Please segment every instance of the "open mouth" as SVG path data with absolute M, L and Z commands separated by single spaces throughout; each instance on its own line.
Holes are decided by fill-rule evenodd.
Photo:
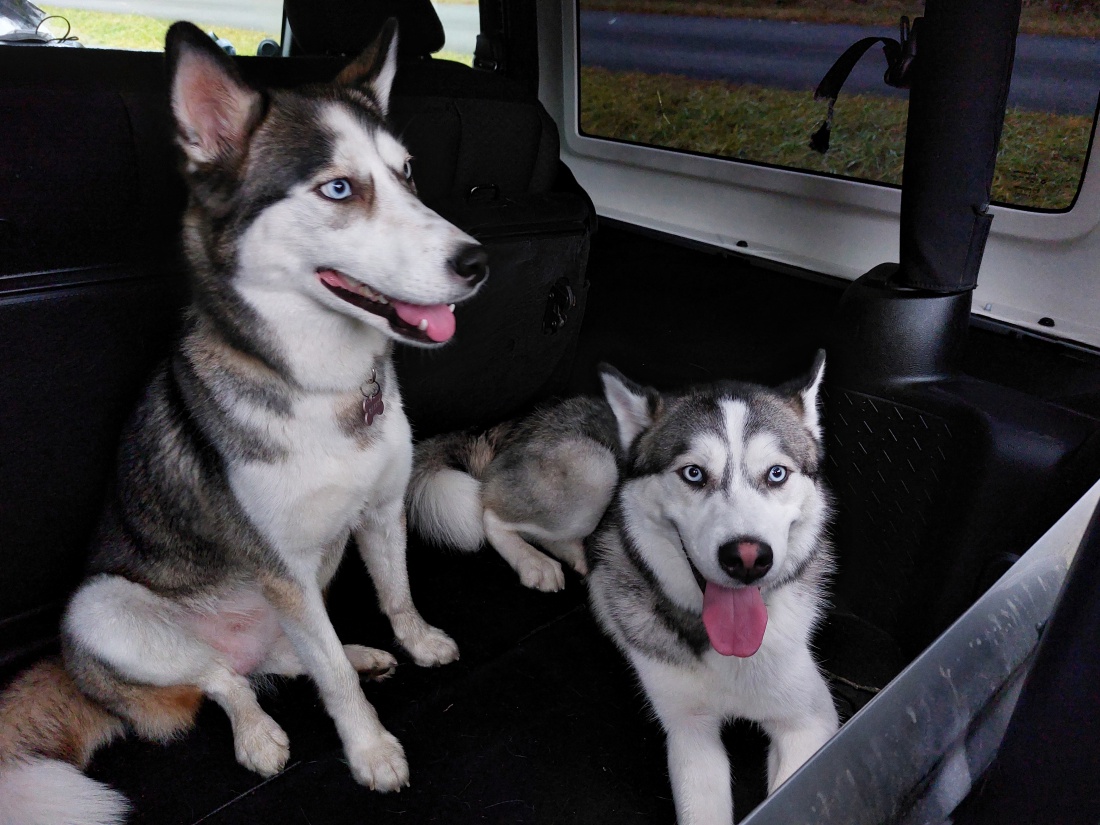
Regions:
M 684 555 L 688 562 L 691 571 L 700 589 L 700 591 L 705 593 L 708 582 L 702 574 L 696 567 L 687 553 L 685 548 Z
M 723 656 L 749 657 L 756 653 L 762 643 L 768 620 L 767 610 L 758 586 L 744 586 L 733 588 L 708 581 L 694 565 L 677 528 L 683 551 L 695 580 L 703 593 L 702 621 L 712 647 Z
M 687 551 L 685 542 L 677 524 L 673 523 L 673 528 L 676 532 L 679 541 L 681 546 L 681 550 L 700 589 L 700 591 L 705 593 L 707 587 L 708 581 L 697 568 L 693 562 L 690 555 Z
M 454 336 L 455 329 L 454 304 L 419 305 L 401 301 L 378 292 L 367 285 L 333 269 L 319 269 L 316 274 L 321 283 L 334 295 L 358 308 L 385 319 L 392 330 L 405 339 L 420 343 L 444 343 Z

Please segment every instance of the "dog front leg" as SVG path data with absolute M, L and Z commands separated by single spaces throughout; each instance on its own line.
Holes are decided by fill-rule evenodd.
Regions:
M 407 564 L 406 519 L 402 503 L 399 499 L 396 504 L 374 510 L 366 515 L 363 523 L 355 532 L 356 545 L 377 591 L 381 609 L 389 619 L 398 642 L 412 657 L 416 664 L 427 667 L 446 664 L 459 658 L 458 646 L 446 633 L 428 624 L 419 613 L 412 600 Z
M 382 726 L 376 712 L 364 696 L 358 676 L 328 618 L 320 590 L 288 579 L 272 577 L 263 582 L 264 594 L 279 613 L 281 626 L 294 647 L 301 664 L 317 686 L 326 710 L 335 723 L 354 777 L 361 784 L 382 792 L 398 790 L 409 784 L 409 770 L 403 749 L 398 740 Z
M 804 693 L 793 701 L 790 716 L 761 722 L 770 739 L 768 758 L 768 794 L 772 793 L 812 756 L 835 734 L 839 726 L 838 716 L 827 686 L 807 650 L 801 667 L 788 678 L 787 684 L 804 686 Z
M 690 674 L 686 678 L 673 667 L 669 667 L 635 654 L 631 659 L 665 732 L 669 774 L 677 816 L 678 825 L 733 825 L 733 801 L 729 758 L 721 738 L 722 717 L 706 712 Z
M 667 720 L 662 713 L 661 718 L 666 730 L 668 767 L 679 825 L 733 825 L 733 806 L 730 769 L 727 752 L 721 738 L 721 720 L 711 717 L 704 717 L 682 714 Z

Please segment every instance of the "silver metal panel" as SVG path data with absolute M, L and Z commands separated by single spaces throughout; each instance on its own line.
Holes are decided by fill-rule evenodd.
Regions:
M 1072 561 L 1100 496 L 1099 481 L 984 595 L 934 643 L 852 719 L 798 773 L 744 820 L 744 825 L 789 825 L 796 823 L 840 823 L 844 825 L 945 822 L 989 762 L 1001 738 L 1044 625 L 1052 611 Z

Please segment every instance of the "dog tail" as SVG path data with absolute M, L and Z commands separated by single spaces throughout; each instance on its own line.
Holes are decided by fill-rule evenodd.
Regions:
M 57 659 L 46 659 L 21 674 L 0 697 L 0 819 L 0 825 L 116 825 L 124 820 L 128 805 L 123 796 L 109 787 L 83 775 L 80 771 L 96 749 L 121 735 L 124 728 L 123 721 L 83 695 Z
M 424 538 L 437 544 L 469 552 L 476 551 L 485 540 L 481 487 L 487 468 L 498 451 L 510 425 L 502 424 L 482 433 L 455 432 L 431 438 L 416 444 L 407 500 L 410 525 Z
M 0 825 L 122 825 L 130 808 L 123 794 L 81 773 L 95 750 L 124 734 L 127 726 L 121 718 L 82 693 L 58 657 L 41 661 L 17 677 L 0 698 Z M 162 739 L 189 725 L 202 695 L 194 688 L 160 688 L 125 685 L 119 699 L 128 701 L 127 715 L 140 733 Z M 188 694 L 186 702 L 180 703 L 184 693 Z
M 121 794 L 104 784 L 88 778 L 72 765 L 52 759 L 33 759 L 5 767 L 0 774 L 0 798 L 3 802 L 0 812 L 0 822 L 4 825 L 122 825 L 129 807 Z

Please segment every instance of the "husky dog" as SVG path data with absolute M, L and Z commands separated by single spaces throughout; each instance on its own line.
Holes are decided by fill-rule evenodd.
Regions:
M 824 534 L 830 503 L 820 477 L 822 444 L 816 399 L 824 368 L 824 353 L 819 353 L 809 380 L 777 390 L 725 381 L 672 395 L 637 386 L 607 367 L 601 373 L 625 455 L 621 481 L 607 515 L 588 542 L 590 601 L 597 619 L 631 662 L 666 733 L 669 770 L 679 825 L 727 825 L 734 820 L 729 763 L 720 735 L 723 722 L 735 717 L 757 721 L 771 738 L 767 767 L 769 793 L 781 784 L 837 730 L 838 720 L 829 691 L 809 650 L 809 637 L 823 610 L 825 585 L 832 566 L 830 546 Z
M 365 698 L 356 671 L 383 678 L 397 664 L 390 653 L 340 642 L 327 616 L 323 595 L 353 535 L 398 640 L 419 666 L 440 665 L 458 658 L 455 642 L 421 618 L 409 593 L 403 501 L 411 467 L 411 437 L 391 361 L 392 342 L 434 346 L 454 335 L 453 303 L 470 297 L 487 274 L 486 253 L 473 239 L 423 206 L 414 193 L 409 154 L 384 122 L 396 67 L 396 24 L 390 20 L 376 42 L 329 84 L 266 93 L 245 85 L 231 60 L 194 26 L 178 22 L 167 35 L 170 96 L 190 192 L 183 233 L 193 281 L 193 299 L 178 346 L 153 379 L 122 437 L 116 485 L 91 551 L 88 573 L 67 607 L 62 624 L 62 660 L 42 662 L 18 678 L 0 700 L 0 821 L 25 823 L 118 822 L 127 806 L 119 794 L 78 772 L 96 748 L 126 731 L 161 741 L 188 729 L 204 694 L 221 706 L 230 718 L 237 761 L 264 776 L 278 772 L 289 758 L 288 736 L 258 705 L 250 676 L 309 674 L 334 721 L 355 779 L 379 791 L 395 791 L 409 783 L 405 754 Z
M 609 406 L 601 400 L 577 397 L 544 406 L 522 419 L 501 424 L 484 432 L 444 434 L 418 443 L 414 450 L 414 467 L 409 487 L 408 510 L 410 525 L 428 540 L 472 553 L 487 540 L 518 574 L 523 585 L 546 592 L 563 589 L 565 581 L 561 565 L 532 546 L 532 541 L 583 575 L 587 574 L 583 540 L 594 530 L 609 503 L 616 482 L 619 445 L 615 420 Z

